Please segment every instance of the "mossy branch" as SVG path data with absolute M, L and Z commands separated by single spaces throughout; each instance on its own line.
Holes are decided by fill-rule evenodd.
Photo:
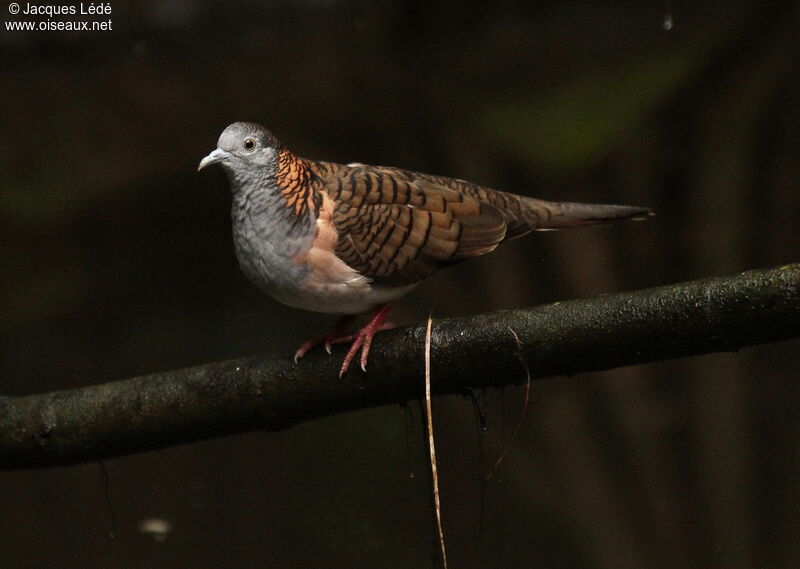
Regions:
M 369 372 L 351 371 L 341 381 L 337 375 L 341 350 L 332 357 L 317 349 L 295 366 L 290 351 L 217 363 L 70 390 L 27 396 L 0 398 L 0 469 L 12 469 L 67 465 L 156 449 L 256 429 L 273 430 L 332 414 L 419 398 L 423 388 L 423 354 L 425 327 L 421 324 L 379 334 L 371 351 Z M 512 330 L 518 337 L 534 378 L 570 374 L 706 353 L 726 351 L 800 336 L 800 263 L 787 266 L 624 293 L 433 322 L 432 358 L 433 392 L 438 394 L 457 393 L 469 387 L 500 386 L 521 382 L 526 378 Z

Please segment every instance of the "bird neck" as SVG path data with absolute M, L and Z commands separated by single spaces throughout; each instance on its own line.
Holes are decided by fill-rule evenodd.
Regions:
M 320 197 L 316 189 L 316 179 L 308 162 L 285 149 L 281 149 L 278 155 L 277 166 L 275 172 L 275 182 L 284 201 L 285 207 L 293 212 L 295 216 L 300 217 L 310 210 L 316 217 L 319 207 Z
M 271 168 L 260 170 L 261 178 L 254 180 L 237 180 L 240 191 L 234 191 L 232 214 L 235 227 L 246 233 L 251 230 L 258 235 L 260 240 L 271 241 L 313 234 L 313 228 L 319 213 L 322 198 L 316 187 L 318 180 L 312 171 L 308 162 L 284 149 L 280 149 Z

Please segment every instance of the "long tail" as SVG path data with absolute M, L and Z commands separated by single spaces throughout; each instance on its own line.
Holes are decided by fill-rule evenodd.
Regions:
M 619 205 L 574 203 L 566 202 L 551 202 L 529 198 L 524 198 L 524 203 L 535 218 L 533 230 L 548 230 L 611 222 L 621 220 L 643 220 L 656 214 L 649 208 L 635 206 Z

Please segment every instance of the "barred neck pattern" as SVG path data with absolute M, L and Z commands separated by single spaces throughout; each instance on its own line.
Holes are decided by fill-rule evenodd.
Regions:
M 294 216 L 298 218 L 304 217 L 307 212 L 312 211 L 316 219 L 321 201 L 321 197 L 314 189 L 316 182 L 316 177 L 307 162 L 284 148 L 279 153 L 275 176 L 275 180 L 285 203 L 286 208 L 293 212 Z

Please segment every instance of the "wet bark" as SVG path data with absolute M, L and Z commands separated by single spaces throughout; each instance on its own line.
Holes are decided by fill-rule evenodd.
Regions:
M 15 469 L 68 465 L 151 450 L 256 429 L 275 430 L 328 415 L 419 398 L 423 389 L 424 323 L 378 334 L 372 349 L 368 374 L 354 368 L 341 380 L 337 375 L 343 351 L 335 350 L 333 358 L 318 348 L 296 365 L 288 351 L 216 363 L 76 389 L 16 397 L 0 397 L 0 469 Z M 432 340 L 432 389 L 435 394 L 457 393 L 469 388 L 507 385 L 526 381 L 522 360 L 527 361 L 533 378 L 565 375 L 714 352 L 735 351 L 748 346 L 800 337 L 800 263 L 786 266 L 606 296 L 434 321 Z

